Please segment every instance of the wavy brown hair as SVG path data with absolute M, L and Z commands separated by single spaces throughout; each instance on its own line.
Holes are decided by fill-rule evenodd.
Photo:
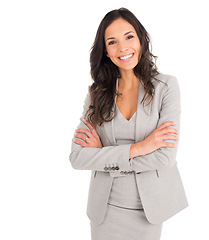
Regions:
M 149 99 L 150 100 L 148 104 L 150 104 L 153 98 L 154 87 L 151 81 L 151 79 L 155 77 L 159 73 L 155 64 L 153 60 L 157 57 L 150 52 L 150 39 L 148 33 L 139 21 L 132 12 L 125 8 L 119 8 L 121 9 L 113 10 L 106 14 L 99 25 L 93 45 L 91 49 L 90 58 L 91 76 L 94 82 L 89 87 L 89 91 L 91 102 L 85 116 L 85 117 L 95 128 L 98 123 L 101 127 L 102 123 L 111 121 L 115 117 L 116 109 L 112 112 L 112 108 L 114 104 L 115 95 L 120 95 L 116 91 L 116 84 L 117 78 L 121 78 L 119 68 L 106 56 L 106 48 L 104 38 L 105 31 L 108 26 L 114 21 L 120 18 L 122 18 L 131 24 L 134 28 L 137 34 L 140 41 L 141 47 L 141 55 L 138 63 L 134 69 L 134 73 L 138 79 L 142 80 L 144 84 L 145 94 L 141 102 L 144 106 L 145 101 Z

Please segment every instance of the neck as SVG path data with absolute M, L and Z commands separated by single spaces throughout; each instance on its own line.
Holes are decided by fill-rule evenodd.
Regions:
M 121 77 L 120 79 L 119 77 L 119 85 L 120 89 L 127 90 L 129 90 L 134 89 L 139 87 L 140 82 L 139 80 L 135 75 L 133 71 L 133 70 L 129 71 L 120 71 Z

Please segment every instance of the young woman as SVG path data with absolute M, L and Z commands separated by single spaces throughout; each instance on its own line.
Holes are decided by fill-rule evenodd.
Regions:
M 180 127 L 180 92 L 177 79 L 173 76 L 166 75 L 158 72 L 153 61 L 154 57 L 150 51 L 150 41 L 147 31 L 133 14 L 124 7 L 107 13 L 101 22 L 97 32 L 90 56 L 92 83 L 86 97 L 81 118 L 72 142 L 70 160 L 73 168 L 78 169 L 92 170 L 88 201 L 87 214 L 90 220 L 91 228 L 91 236 L 93 240 L 160 240 L 163 222 L 188 206 L 184 190 L 177 166 L 176 159 Z

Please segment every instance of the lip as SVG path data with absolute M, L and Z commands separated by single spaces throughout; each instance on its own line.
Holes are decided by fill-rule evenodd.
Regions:
M 119 60 L 123 62 L 127 62 L 131 61 L 134 55 L 134 53 L 132 53 L 118 57 Z M 126 59 L 120 59 L 120 57 L 124 57 L 130 55 L 133 54 L 130 58 Z

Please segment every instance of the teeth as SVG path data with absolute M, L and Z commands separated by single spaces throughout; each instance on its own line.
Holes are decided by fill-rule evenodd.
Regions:
M 133 54 L 132 54 L 122 57 L 118 57 L 122 60 L 124 60 L 129 58 L 133 56 Z

